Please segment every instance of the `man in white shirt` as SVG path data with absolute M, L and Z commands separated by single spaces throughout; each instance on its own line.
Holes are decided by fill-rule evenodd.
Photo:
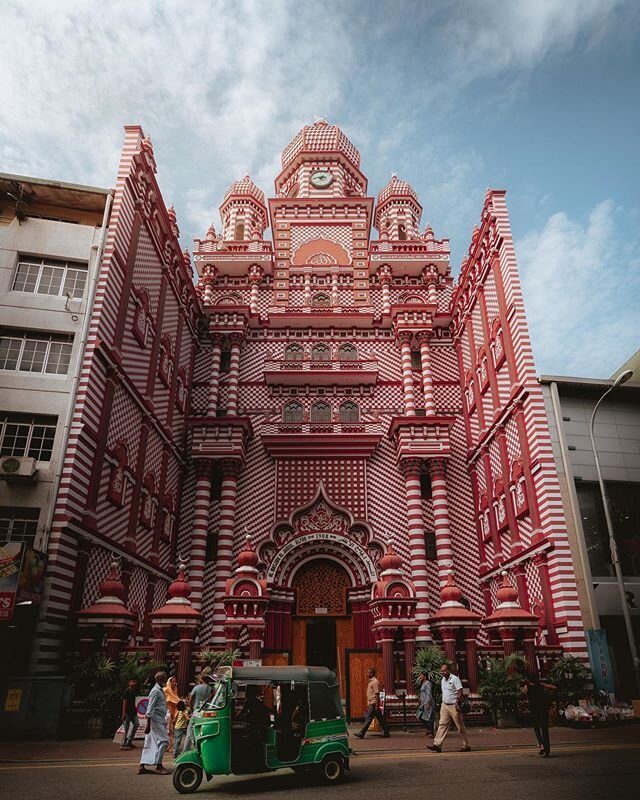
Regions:
M 464 697 L 462 684 L 458 676 L 451 674 L 448 664 L 443 664 L 440 669 L 441 675 L 442 702 L 440 712 L 439 726 L 433 744 L 426 749 L 439 753 L 442 752 L 442 744 L 453 721 L 461 737 L 463 745 L 460 751 L 465 752 L 471 751 L 460 707 Z

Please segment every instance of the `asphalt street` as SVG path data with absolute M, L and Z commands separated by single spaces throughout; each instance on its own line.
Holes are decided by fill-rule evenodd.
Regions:
M 599 744 L 558 747 L 550 759 L 541 759 L 535 750 L 480 750 L 469 753 L 454 752 L 435 754 L 420 750 L 401 752 L 369 752 L 353 758 L 351 772 L 342 785 L 328 787 L 286 770 L 262 776 L 217 777 L 201 786 L 196 796 L 216 798 L 278 798 L 294 791 L 297 798 L 332 800 L 387 800 L 391 792 L 394 800 L 427 800 L 472 798 L 479 800 L 525 800 L 552 797 L 564 800 L 602 800 L 618 795 L 623 798 L 637 797 L 640 784 L 640 747 L 636 744 Z M 137 763 L 128 753 L 123 758 L 27 764 L 0 764 L 0 795 L 25 800 L 116 800 L 177 798 L 170 776 L 136 775 Z

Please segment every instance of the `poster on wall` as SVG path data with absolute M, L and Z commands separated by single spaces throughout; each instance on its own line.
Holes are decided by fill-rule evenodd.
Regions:
M 47 557 L 45 553 L 39 551 L 29 547 L 25 551 L 21 567 L 17 597 L 17 602 L 30 602 L 37 605 L 40 605 L 44 585 L 44 581 Z
M 12 620 L 19 582 L 19 578 L 24 550 L 24 542 L 8 542 L 0 545 L 0 620 Z

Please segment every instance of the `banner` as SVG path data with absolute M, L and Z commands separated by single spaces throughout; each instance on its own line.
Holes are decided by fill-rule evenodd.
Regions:
M 25 547 L 23 542 L 8 542 L 0 545 L 0 620 L 12 620 L 23 555 Z
M 606 633 L 605 629 L 587 629 L 587 641 L 595 689 L 611 693 L 615 692 L 614 678 L 610 658 Z
M 18 602 L 30 602 L 37 605 L 40 604 L 44 586 L 44 581 L 47 558 L 46 554 L 29 547 L 25 551 L 19 580 L 18 597 Z

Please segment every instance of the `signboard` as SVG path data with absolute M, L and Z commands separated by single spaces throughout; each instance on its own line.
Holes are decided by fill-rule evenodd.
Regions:
M 12 620 L 24 549 L 24 542 L 8 542 L 0 545 L 0 620 Z
M 357 543 L 340 534 L 329 532 L 314 532 L 314 533 L 297 536 L 281 548 L 270 563 L 267 573 L 267 579 L 272 581 L 283 563 L 291 553 L 306 544 L 317 544 L 323 542 L 335 543 L 351 551 L 358 559 L 366 571 L 368 579 L 376 582 L 377 576 L 375 567 L 367 551 Z
M 148 696 L 140 696 L 136 698 L 136 709 L 138 717 L 138 728 L 134 737 L 136 739 L 143 739 L 145 735 L 146 724 L 147 720 L 145 715 L 148 707 Z M 121 744 L 124 736 L 124 727 L 121 723 L 116 732 L 113 741 L 115 743 Z
M 611 693 L 615 692 L 614 679 L 610 658 L 606 633 L 605 629 L 587 629 L 587 640 L 595 690 Z
M 9 688 L 7 691 L 4 708 L 4 712 L 17 712 L 20 708 L 23 690 L 19 688 Z
M 25 551 L 19 579 L 18 598 L 18 602 L 29 602 L 39 605 L 41 601 L 44 585 L 44 581 L 47 558 L 46 554 L 29 547 Z

